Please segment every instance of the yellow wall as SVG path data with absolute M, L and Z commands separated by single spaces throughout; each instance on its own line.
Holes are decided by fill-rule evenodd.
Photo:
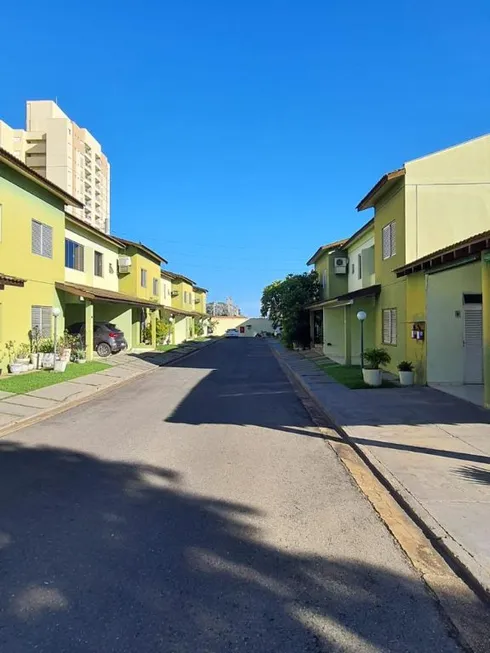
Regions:
M 425 384 L 427 380 L 426 360 L 427 342 L 426 313 L 426 278 L 425 273 L 419 272 L 407 277 L 406 284 L 406 324 L 405 328 L 406 348 L 406 359 L 414 364 L 414 375 L 415 383 L 420 384 Z M 412 326 L 417 323 L 420 327 L 425 328 L 425 338 L 422 340 L 411 339 Z
M 47 306 L 61 306 L 53 282 L 64 280 L 64 206 L 62 201 L 55 198 L 38 186 L 0 163 L 0 204 L 2 208 L 2 221 L 0 239 L 0 271 L 6 274 L 26 279 L 24 288 L 6 286 L 4 290 L 0 290 L 0 364 L 5 369 L 5 341 L 15 340 L 17 344 L 28 343 L 28 333 L 31 328 L 31 309 L 32 305 Z M 47 258 L 32 253 L 32 218 L 53 227 L 53 258 Z M 59 329 L 63 328 L 62 316 L 59 320 Z
M 325 355 L 341 365 L 346 363 L 346 353 L 345 330 L 346 314 L 345 307 L 339 307 L 334 309 L 323 309 L 323 335 L 324 343 L 323 348 Z
M 406 163 L 406 261 L 409 262 L 481 232 L 488 230 L 490 210 L 490 136 L 485 136 L 410 162 Z
M 119 288 L 119 283 L 117 271 L 118 249 L 117 245 L 113 245 L 89 231 L 78 225 L 71 223 L 67 219 L 65 231 L 65 237 L 84 246 L 84 271 L 80 271 L 65 267 L 65 281 L 72 283 L 77 283 L 118 292 Z M 95 276 L 94 271 L 94 252 L 96 251 L 103 254 L 103 277 Z
M 194 297 L 198 302 L 195 301 L 195 306 L 194 310 L 202 315 L 206 315 L 207 294 L 200 291 L 194 290 Z
M 381 292 L 377 302 L 376 321 L 376 346 L 386 349 L 392 358 L 391 364 L 385 368 L 394 373 L 397 373 L 397 364 L 406 358 L 406 330 L 407 326 L 406 309 L 406 278 L 397 278 L 392 270 L 405 264 L 405 234 L 404 221 L 405 199 L 403 180 L 393 190 L 388 196 L 383 198 L 376 206 L 375 213 L 375 273 L 376 281 L 382 285 Z M 386 344 L 382 342 L 382 309 L 397 308 L 397 345 Z M 396 219 L 396 254 L 383 261 L 382 252 L 382 228 Z
M 172 280 L 172 292 L 179 293 L 174 297 L 172 297 L 172 307 L 175 308 L 191 312 L 195 312 L 195 308 L 193 300 L 193 289 L 192 285 L 180 279 Z M 184 292 L 186 292 L 187 301 L 184 301 Z
M 122 293 L 143 299 L 150 300 L 157 299 L 157 304 L 160 300 L 160 264 L 157 263 L 129 247 L 125 255 L 131 256 L 131 268 L 129 273 L 119 275 L 119 289 Z M 146 287 L 141 287 L 141 269 L 147 270 L 147 280 Z M 156 296 L 153 292 L 153 279 L 158 279 L 158 292 Z

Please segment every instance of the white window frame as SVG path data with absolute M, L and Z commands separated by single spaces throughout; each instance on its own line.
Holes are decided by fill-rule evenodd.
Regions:
M 383 227 L 382 232 L 382 257 L 384 261 L 396 255 L 396 221 L 394 220 L 389 223 Z
M 147 286 L 147 270 L 143 268 L 141 268 L 140 273 L 140 281 L 141 287 L 146 288 Z
M 94 250 L 94 276 L 101 278 L 105 277 L 104 276 L 104 256 L 103 252 L 100 252 L 96 250 Z M 100 259 L 100 274 L 98 274 L 98 271 L 96 265 L 96 261 Z
M 153 278 L 153 288 L 152 288 L 154 297 L 155 296 L 158 296 L 159 292 L 158 282 L 158 278 Z
M 397 308 L 387 308 L 382 310 L 382 344 L 397 346 Z
M 358 280 L 361 280 L 362 278 L 362 252 L 357 254 L 357 271 L 358 269 L 357 276 Z

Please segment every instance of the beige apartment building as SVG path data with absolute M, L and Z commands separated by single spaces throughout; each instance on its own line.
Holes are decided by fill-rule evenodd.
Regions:
M 100 145 L 87 129 L 80 127 L 74 122 L 52 101 L 27 101 L 26 106 L 26 129 L 15 129 L 0 120 L 0 146 L 15 155 L 30 167 L 84 203 L 84 209 L 66 208 L 74 215 L 106 233 L 110 232 L 110 167 Z

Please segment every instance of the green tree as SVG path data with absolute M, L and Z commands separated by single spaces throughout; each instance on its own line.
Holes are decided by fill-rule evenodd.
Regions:
M 296 343 L 301 346 L 310 346 L 310 328 L 309 311 L 304 307 L 320 299 L 320 286 L 316 272 L 312 271 L 308 273 L 289 275 L 283 280 L 274 282 L 264 288 L 261 303 L 261 314 L 272 321 L 274 328 L 281 327 L 282 341 L 289 347 Z

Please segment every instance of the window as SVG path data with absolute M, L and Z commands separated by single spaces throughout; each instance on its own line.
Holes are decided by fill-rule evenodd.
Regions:
M 391 309 L 384 309 L 382 312 L 382 340 L 383 344 L 397 345 L 397 309 L 393 308 Z
M 38 221 L 32 219 L 32 253 L 48 258 L 52 258 L 53 255 L 52 250 L 52 242 L 53 238 L 52 233 L 52 227 Z
M 147 270 L 142 268 L 141 271 L 141 286 L 145 288 L 147 287 Z
M 354 274 L 355 272 L 355 266 L 353 262 L 351 265 L 351 274 Z
M 31 306 L 31 329 L 37 329 L 41 337 L 50 338 L 52 335 L 52 307 L 40 306 Z
M 2 240 L 2 206 L 0 203 L 0 243 Z
M 65 239 L 65 267 L 76 270 L 80 271 L 84 271 L 84 249 L 83 245 L 69 239 Z
M 382 237 L 383 259 L 388 259 L 396 254 L 396 222 L 392 221 L 382 229 Z
M 158 297 L 159 293 L 159 289 L 158 280 L 159 279 L 155 278 L 153 280 L 153 295 Z
M 103 253 L 96 251 L 94 253 L 94 275 L 99 277 L 103 277 Z
M 357 277 L 359 280 L 362 279 L 362 255 L 360 252 L 357 257 L 357 271 L 358 269 Z
M 187 291 L 184 290 L 183 297 L 184 304 L 185 303 L 187 303 Z
M 326 279 L 327 275 L 327 271 L 325 270 L 322 271 L 321 284 L 323 289 L 326 289 L 327 282 Z

